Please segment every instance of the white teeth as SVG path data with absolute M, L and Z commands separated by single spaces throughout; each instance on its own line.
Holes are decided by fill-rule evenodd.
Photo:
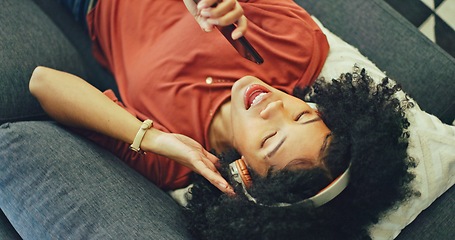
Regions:
M 261 93 L 255 97 L 252 102 L 252 105 L 254 105 L 261 101 L 263 98 L 267 93 Z

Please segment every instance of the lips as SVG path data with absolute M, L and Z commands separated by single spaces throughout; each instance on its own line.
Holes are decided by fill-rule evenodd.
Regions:
M 245 92 L 244 99 L 245 107 L 247 110 L 251 107 L 258 104 L 260 102 L 261 102 L 266 95 L 266 94 L 270 92 L 267 88 L 261 85 L 256 84 L 252 84 L 254 85 L 249 86 Z

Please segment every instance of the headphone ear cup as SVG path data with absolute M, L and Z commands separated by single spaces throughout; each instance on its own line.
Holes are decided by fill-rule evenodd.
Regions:
M 246 165 L 242 158 L 235 161 L 235 163 L 237 168 L 240 176 L 245 186 L 245 187 L 249 188 L 251 186 L 252 182 L 252 180 Z

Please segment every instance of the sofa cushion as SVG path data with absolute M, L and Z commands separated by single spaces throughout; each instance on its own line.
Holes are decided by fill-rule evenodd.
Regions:
M 70 132 L 54 122 L 30 122 L 7 123 L 0 126 L 0 188 L 0 207 L 20 235 L 25 239 L 152 239 L 189 239 L 184 218 L 178 205 L 165 193 L 110 153 L 84 138 Z

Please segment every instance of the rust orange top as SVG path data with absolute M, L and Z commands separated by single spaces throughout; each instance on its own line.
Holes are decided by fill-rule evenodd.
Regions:
M 264 59 L 264 64 L 258 65 L 240 56 L 218 30 L 208 33 L 203 32 L 181 0 L 128 1 L 115 0 L 101 0 L 88 16 L 89 32 L 94 44 L 94 56 L 115 75 L 123 104 L 129 111 L 142 120 L 149 118 L 154 120 L 154 127 L 167 132 L 179 133 L 192 137 L 209 150 L 208 131 L 213 115 L 222 103 L 229 99 L 231 87 L 236 80 L 246 75 L 254 75 L 276 88 L 291 93 L 295 86 L 307 86 L 313 82 L 323 66 L 329 50 L 328 43 L 325 36 L 307 12 L 291 0 L 259 0 L 239 1 L 249 21 L 246 37 Z M 125 161 L 163 189 L 174 189 L 188 184 L 190 170 L 168 159 L 152 154 L 137 156 L 128 149 L 128 143 L 114 143 L 102 136 L 96 136 L 96 141 L 110 148 Z M 112 92 L 107 92 L 108 96 L 115 100 Z M 104 140 L 110 144 L 103 144 Z

